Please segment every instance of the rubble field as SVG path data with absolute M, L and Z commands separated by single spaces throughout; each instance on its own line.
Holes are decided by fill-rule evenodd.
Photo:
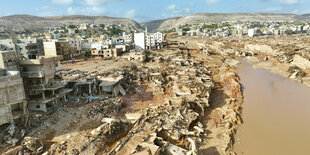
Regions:
M 1 154 L 117 154 L 121 155 L 128 154 L 166 154 L 170 155 L 189 154 L 233 154 L 234 136 L 242 122 L 242 105 L 243 101 L 242 88 L 236 69 L 241 60 L 249 60 L 258 67 L 265 67 L 302 82 L 306 82 L 308 73 L 307 62 L 307 37 L 303 36 L 277 37 L 278 42 L 272 37 L 242 38 L 197 38 L 193 37 L 169 38 L 167 48 L 147 52 L 147 58 L 145 62 L 116 59 L 109 60 L 99 59 L 83 59 L 64 61 L 60 66 L 65 69 L 56 73 L 68 87 L 74 91 L 68 96 L 68 101 L 62 106 L 47 114 L 31 112 L 29 126 L 24 127 L 18 124 L 9 127 L 2 133 Z M 288 44 L 297 38 L 306 45 Z M 111 92 L 106 94 L 107 88 Z

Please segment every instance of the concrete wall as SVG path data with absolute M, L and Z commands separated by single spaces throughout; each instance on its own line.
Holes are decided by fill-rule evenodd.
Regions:
M 56 46 L 55 42 L 43 42 L 44 49 L 45 55 L 46 56 L 57 56 Z
M 291 62 L 291 65 L 295 65 L 303 69 L 307 69 L 310 68 L 310 61 L 298 55 L 295 55 L 293 59 L 293 62 Z
M 270 46 L 266 45 L 259 45 L 247 44 L 246 46 L 245 44 L 245 49 L 248 50 L 249 50 L 253 52 L 259 52 L 267 54 L 274 56 L 278 55 L 277 54 L 277 51 L 272 49 Z
M 0 125 L 7 123 L 13 122 L 13 117 L 12 110 L 14 110 L 20 107 L 21 108 L 21 112 L 24 113 L 25 111 L 26 105 L 25 98 L 26 100 L 25 94 L 22 77 L 21 79 L 19 72 L 15 71 L 6 71 L 6 76 L 0 76 Z
M 18 69 L 18 64 L 16 60 L 16 53 L 13 51 L 0 51 L 0 67 L 3 68 L 10 70 L 12 70 L 17 71 Z
M 135 33 L 134 36 L 134 40 L 135 48 L 138 48 L 145 49 L 145 34 L 143 33 Z

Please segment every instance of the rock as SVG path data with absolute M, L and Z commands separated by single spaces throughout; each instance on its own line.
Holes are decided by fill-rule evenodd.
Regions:
M 310 68 L 310 61 L 298 55 L 294 55 L 293 62 L 292 60 L 291 65 L 294 65 L 299 67 L 303 69 L 307 69 Z
M 168 144 L 164 149 L 164 154 L 171 155 L 186 155 L 187 152 L 188 151 L 182 148 L 172 144 Z

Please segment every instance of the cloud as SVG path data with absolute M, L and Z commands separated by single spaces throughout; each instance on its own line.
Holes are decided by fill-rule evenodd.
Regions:
M 52 9 L 51 5 L 46 5 L 42 6 L 38 8 L 34 9 L 37 11 L 47 11 Z
M 72 15 L 75 14 L 76 14 L 77 10 L 72 7 L 69 7 L 67 10 L 68 14 Z
M 52 0 L 51 3 L 57 5 L 72 5 L 74 2 L 74 0 Z
M 166 9 L 168 12 L 162 14 L 161 16 L 164 18 L 166 18 L 178 16 L 182 16 L 186 14 L 191 13 L 191 10 L 188 8 L 181 8 L 176 5 L 177 4 L 171 4 L 173 5 L 169 5 Z
M 125 17 L 128 18 L 132 18 L 132 19 L 136 17 L 136 10 L 134 9 L 130 9 L 132 10 L 128 10 L 125 14 Z
M 123 1 L 121 0 L 84 0 L 87 5 L 95 6 L 96 5 L 102 5 L 110 2 L 117 1 Z
M 217 3 L 221 0 L 206 0 L 206 3 L 210 3 L 208 4 L 213 3 Z
M 271 2 L 269 1 L 276 2 L 283 4 L 291 5 L 295 4 L 299 4 L 304 2 L 307 0 L 260 0 L 263 1 Z
M 104 15 L 102 14 L 106 13 L 106 9 L 105 8 L 93 6 L 94 7 L 87 7 L 82 9 L 80 8 L 76 8 L 70 7 L 67 9 L 67 13 L 71 15 L 79 14 L 92 15 Z
M 167 10 L 175 10 L 176 9 L 176 5 L 174 4 L 170 5 L 167 7 Z
M 266 8 L 266 9 L 262 11 L 264 12 L 272 12 L 281 11 L 282 9 L 282 7 L 271 7 L 270 8 Z

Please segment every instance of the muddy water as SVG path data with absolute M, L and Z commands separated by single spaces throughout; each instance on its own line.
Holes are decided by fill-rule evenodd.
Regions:
M 236 143 L 233 150 L 238 154 L 253 155 L 310 155 L 310 89 L 300 83 L 269 72 L 270 71 L 259 69 L 255 69 L 245 62 L 238 66 L 238 71 L 244 90 L 243 116 L 244 123 L 239 129 L 236 138 Z

